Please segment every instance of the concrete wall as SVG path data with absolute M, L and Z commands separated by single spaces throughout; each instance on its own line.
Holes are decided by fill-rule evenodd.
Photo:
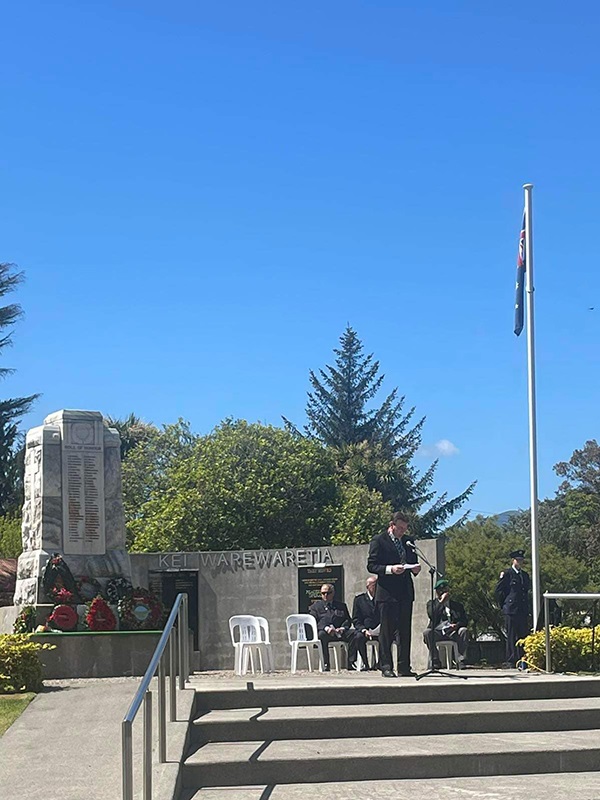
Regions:
M 140 676 L 144 674 L 149 664 L 161 634 L 157 632 L 120 632 L 118 633 L 46 634 L 34 635 L 34 641 L 55 645 L 55 649 L 40 651 L 40 659 L 43 663 L 43 679 L 93 678 L 107 677 Z
M 318 562 L 342 564 L 344 568 L 345 597 L 341 598 L 347 603 L 351 613 L 354 596 L 363 591 L 368 574 L 366 568 L 368 545 L 322 548 L 214 553 L 131 554 L 134 585 L 150 586 L 150 572 L 198 571 L 199 643 L 199 667 L 203 670 L 233 669 L 233 654 L 228 625 L 229 618 L 236 614 L 255 614 L 269 619 L 276 669 L 290 669 L 290 649 L 286 636 L 285 617 L 298 611 L 298 566 L 314 564 Z M 412 665 L 415 669 L 425 669 L 427 662 L 427 652 L 421 636 L 427 622 L 425 606 L 430 596 L 430 578 L 425 564 L 423 570 L 414 580 L 416 594 L 413 617 Z M 426 557 L 444 571 L 442 541 L 424 540 L 418 543 Z

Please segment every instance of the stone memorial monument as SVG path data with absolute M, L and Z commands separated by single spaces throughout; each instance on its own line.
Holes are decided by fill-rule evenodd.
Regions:
M 47 562 L 54 552 L 62 556 L 76 579 L 85 576 L 96 579 L 102 585 L 112 578 L 121 577 L 131 580 L 130 560 L 125 545 L 125 526 L 122 500 L 120 438 L 117 431 L 108 427 L 98 411 L 61 410 L 46 417 L 43 425 L 29 430 L 26 440 L 23 519 L 22 526 L 23 551 L 18 560 L 16 588 L 14 598 L 14 606 L 47 603 L 42 586 L 42 579 Z

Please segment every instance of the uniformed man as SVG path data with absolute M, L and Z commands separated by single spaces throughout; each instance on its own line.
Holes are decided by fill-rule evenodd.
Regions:
M 351 629 L 352 621 L 346 604 L 334 599 L 334 586 L 330 584 L 323 584 L 320 593 L 322 599 L 314 602 L 309 609 L 309 613 L 317 620 L 318 637 L 322 644 L 324 664 L 324 671 L 330 671 L 329 642 L 342 641 L 348 643 L 348 670 L 354 669 L 356 661 L 356 644 L 354 636 L 355 632 Z
M 441 669 L 441 663 L 436 643 L 442 641 L 455 641 L 458 648 L 458 669 L 465 669 L 465 658 L 469 640 L 467 627 L 468 621 L 464 606 L 459 602 L 450 598 L 450 585 L 448 579 L 442 578 L 436 582 L 434 587 L 436 595 L 432 603 L 430 599 L 427 603 L 427 613 L 430 621 L 429 626 L 423 633 L 423 638 L 429 652 L 431 665 L 434 669 Z
M 523 550 L 515 550 L 509 554 L 512 561 L 510 568 L 500 573 L 500 577 L 495 592 L 497 601 L 504 615 L 506 626 L 506 662 L 513 669 L 524 654 L 521 646 L 517 646 L 516 642 L 529 634 L 530 630 L 529 617 L 531 580 L 529 574 L 522 569 L 525 554 Z

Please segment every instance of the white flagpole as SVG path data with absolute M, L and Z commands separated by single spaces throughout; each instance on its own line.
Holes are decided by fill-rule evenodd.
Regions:
M 531 552 L 533 607 L 533 625 L 534 630 L 539 616 L 539 607 L 541 594 L 540 587 L 540 579 L 538 521 L 537 443 L 536 420 L 535 354 L 534 337 L 534 296 L 533 273 L 533 243 L 532 184 L 524 184 L 525 200 L 525 261 L 527 308 L 527 334 L 529 434 L 530 490 L 531 522 Z

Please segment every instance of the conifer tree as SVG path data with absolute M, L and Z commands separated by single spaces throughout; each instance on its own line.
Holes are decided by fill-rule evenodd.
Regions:
M 380 371 L 380 365 L 371 354 L 365 356 L 362 343 L 355 330 L 348 325 L 340 338 L 340 347 L 335 349 L 335 366 L 328 365 L 316 373 L 310 370 L 309 378 L 312 389 L 308 394 L 306 412 L 308 423 L 305 427 L 305 434 L 336 450 L 340 479 L 348 486 L 362 486 L 371 491 L 376 491 L 394 511 L 402 510 L 411 514 L 414 519 L 411 530 L 422 537 L 433 536 L 462 507 L 473 490 L 474 483 L 456 497 L 449 499 L 446 492 L 438 496 L 432 488 L 437 460 L 422 474 L 410 463 L 420 445 L 425 417 L 414 422 L 415 408 L 404 411 L 405 398 L 395 389 L 378 404 L 377 399 L 385 376 Z M 287 428 L 298 431 L 284 418 Z
M 0 401 L 0 515 L 18 513 L 22 502 L 22 452 L 23 438 L 18 429 L 18 423 L 22 416 L 28 412 L 38 395 L 26 397 L 14 398 Z M 19 304 L 10 304 L 0 307 L 0 351 L 11 344 L 12 334 L 9 330 L 23 313 Z M 14 265 L 3 263 L 0 266 L 0 298 L 14 290 L 23 279 L 23 274 L 14 270 Z M 11 368 L 0 367 L 0 378 L 4 378 L 13 372 Z

